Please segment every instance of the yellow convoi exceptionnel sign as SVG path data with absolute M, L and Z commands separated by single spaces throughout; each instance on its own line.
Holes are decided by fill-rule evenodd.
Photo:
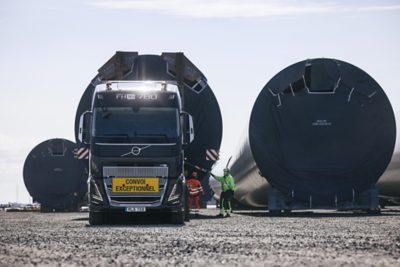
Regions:
M 159 192 L 159 178 L 113 178 L 112 181 L 112 192 L 115 193 L 155 193 Z

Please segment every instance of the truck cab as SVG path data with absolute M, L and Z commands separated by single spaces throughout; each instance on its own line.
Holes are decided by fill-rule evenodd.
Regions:
M 80 121 L 79 136 L 80 141 L 90 147 L 88 189 L 89 187 L 89 223 L 93 225 L 106 223 L 110 213 L 116 212 L 121 213 L 135 212 L 158 213 L 169 213 L 172 223 L 184 224 L 186 196 L 185 179 L 183 173 L 184 147 L 192 142 L 194 135 L 192 116 L 182 110 L 181 98 L 178 87 L 175 82 L 163 81 L 107 81 L 96 86 L 90 110 L 82 114 Z

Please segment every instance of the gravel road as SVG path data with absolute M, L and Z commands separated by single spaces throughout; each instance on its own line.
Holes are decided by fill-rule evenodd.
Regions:
M 200 216 L 183 226 L 149 223 L 155 218 L 148 218 L 144 221 L 122 225 L 92 227 L 87 224 L 88 213 L 67 213 L 45 214 L 30 212 L 13 213 L 0 211 L 0 266 L 167 266 L 179 265 L 188 266 L 329 266 L 400 266 L 400 208 L 385 211 L 379 216 L 366 216 L 358 214 L 340 213 L 296 213 L 281 217 L 270 217 L 262 212 L 239 212 L 226 219 L 218 219 L 213 216 L 218 213 L 216 209 L 202 210 Z

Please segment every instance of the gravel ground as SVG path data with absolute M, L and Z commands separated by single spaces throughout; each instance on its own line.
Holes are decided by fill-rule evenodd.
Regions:
M 198 266 L 340 266 L 400 266 L 400 208 L 385 210 L 381 216 L 369 216 L 345 213 L 296 213 L 281 217 L 270 217 L 262 212 L 238 212 L 230 218 L 218 219 L 213 216 L 219 212 L 214 209 L 202 210 L 200 216 L 183 226 L 149 223 L 155 218 L 148 218 L 143 222 L 120 225 L 93 227 L 87 225 L 88 213 L 70 213 L 42 214 L 33 212 L 15 213 L 0 212 L 0 266 L 142 266 L 171 266 L 175 265 Z

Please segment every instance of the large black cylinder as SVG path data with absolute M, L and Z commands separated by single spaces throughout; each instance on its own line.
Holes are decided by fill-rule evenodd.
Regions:
M 218 103 L 216 98 L 207 82 L 206 78 L 200 70 L 188 59 L 181 53 L 162 53 L 162 55 L 140 55 L 136 52 L 118 52 L 99 69 L 99 73 L 91 82 L 86 89 L 81 99 L 76 113 L 75 122 L 75 132 L 76 142 L 81 145 L 78 139 L 79 119 L 82 113 L 90 109 L 94 90 L 96 85 L 107 80 L 127 80 L 138 81 L 142 80 L 169 81 L 176 81 L 180 89 L 184 105 L 183 109 L 193 116 L 195 135 L 194 141 L 185 149 L 185 158 L 186 168 L 190 173 L 193 168 L 199 170 L 199 178 L 206 176 L 207 171 L 211 169 L 218 157 L 218 153 L 222 137 L 222 118 Z
M 42 210 L 71 211 L 76 211 L 79 205 L 87 191 L 87 185 L 86 183 L 88 174 L 85 165 L 77 157 L 76 144 L 70 141 L 63 139 L 50 139 L 39 144 L 29 153 L 25 161 L 23 169 L 23 176 L 25 185 L 33 200 L 38 202 L 42 205 Z
M 299 62 L 286 68 L 273 77 L 263 88 L 256 101 L 251 113 L 247 135 L 232 165 L 232 172 L 237 182 L 236 198 L 243 203 L 253 206 L 267 206 L 267 190 L 271 186 L 289 198 L 301 201 L 311 201 L 315 205 L 332 205 L 350 200 L 373 186 L 382 174 L 390 161 L 394 149 L 396 134 L 395 118 L 390 102 L 382 89 L 375 80 L 362 70 L 348 63 L 333 59 L 313 59 Z

